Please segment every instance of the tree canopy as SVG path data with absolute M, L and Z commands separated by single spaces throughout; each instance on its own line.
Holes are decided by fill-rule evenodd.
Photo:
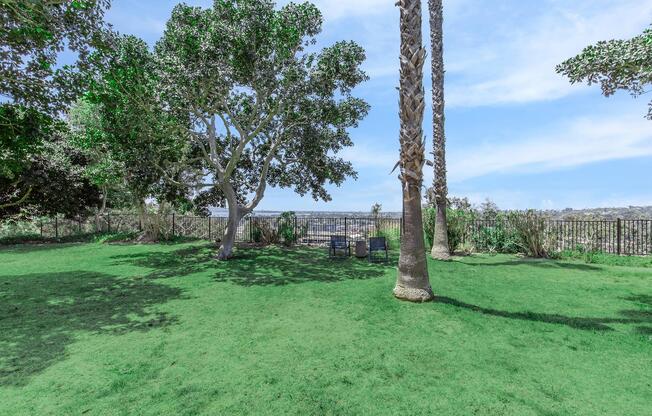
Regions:
M 4 7 L 0 18 L 12 34 L 2 34 L 0 93 L 11 98 L 1 114 L 5 121 L 20 125 L 3 131 L 2 143 L 15 148 L 0 155 L 6 162 L 5 180 L 33 162 L 48 140 L 22 140 L 49 135 L 47 120 L 57 123 L 62 111 L 74 102 L 63 129 L 75 153 L 84 156 L 80 171 L 84 181 L 100 189 L 105 203 L 108 190 L 123 187 L 141 209 L 147 199 L 185 203 L 193 197 L 198 210 L 209 205 L 228 206 L 230 214 L 227 241 L 241 217 L 253 211 L 263 198 L 267 185 L 292 189 L 299 194 L 329 201 L 328 184 L 340 185 L 346 178 L 357 176 L 351 164 L 336 155 L 340 150 L 353 144 L 349 133 L 369 111 L 367 103 L 353 95 L 354 88 L 368 78 L 360 67 L 365 58 L 364 50 L 354 42 L 342 41 L 319 50 L 315 45 L 323 23 L 320 11 L 311 3 L 290 3 L 278 9 L 273 0 L 215 0 L 209 9 L 179 4 L 174 9 L 163 36 L 151 50 L 145 42 L 133 36 L 121 36 L 111 32 L 101 20 L 109 1 L 55 0 L 35 3 L 29 0 L 0 0 Z M 79 53 L 77 65 L 57 67 L 57 54 L 65 48 Z M 10 192 L 14 200 L 22 194 L 17 188 Z
M 646 92 L 646 87 L 652 85 L 652 28 L 646 30 L 640 35 L 628 40 L 616 40 L 602 41 L 587 47 L 578 55 L 564 62 L 557 67 L 558 72 L 570 78 L 571 83 L 586 82 L 590 85 L 599 83 L 605 96 L 613 95 L 617 90 L 624 90 L 629 92 L 634 96 L 639 96 Z M 652 119 L 652 102 L 650 102 L 647 118 Z
M 89 162 L 85 154 L 69 144 L 64 132 L 56 130 L 51 139 L 43 143 L 43 152 L 34 153 L 27 156 L 25 167 L 14 178 L 0 177 L 0 218 L 22 214 L 27 215 L 52 215 L 61 214 L 71 217 L 84 214 L 99 204 L 100 200 L 100 192 L 83 173 Z
M 63 110 L 80 91 L 79 71 L 87 67 L 93 50 L 104 45 L 109 32 L 103 21 L 104 12 L 109 6 L 110 0 L 0 0 L 0 76 L 0 96 L 4 96 L 13 102 L 50 114 Z M 78 56 L 77 63 L 70 65 L 58 65 L 58 57 L 65 48 Z
M 38 206 L 41 212 L 54 194 L 52 189 L 58 185 L 77 183 L 75 173 L 81 160 L 71 147 L 62 145 L 62 135 L 66 127 L 61 121 L 62 113 L 84 88 L 83 75 L 91 63 L 101 56 L 97 52 L 110 43 L 111 31 L 103 21 L 104 11 L 109 7 L 109 0 L 0 0 L 0 111 L 0 209 L 5 213 L 20 210 L 21 206 Z M 62 66 L 58 59 L 62 51 L 69 51 L 76 55 L 76 63 Z M 58 190 L 60 198 L 73 198 L 81 195 L 63 188 Z M 86 197 L 67 204 L 53 203 L 51 207 L 67 205 L 85 205 Z M 71 175 L 63 175 L 63 166 L 71 169 Z M 61 153 L 70 152 L 65 158 Z
M 263 197 L 267 185 L 291 188 L 301 195 L 310 194 L 316 199 L 331 199 L 325 187 L 327 183 L 340 184 L 355 173 L 351 164 L 334 155 L 344 147 L 352 145 L 348 129 L 356 126 L 368 111 L 368 104 L 352 95 L 353 88 L 368 78 L 359 67 L 365 58 L 364 50 L 353 42 L 338 42 L 317 52 L 308 51 L 316 42 L 315 36 L 321 31 L 322 15 L 311 3 L 291 3 L 277 10 L 271 0 L 216 0 L 211 10 L 181 4 L 175 7 L 162 39 L 155 46 L 162 98 L 166 108 L 188 124 L 187 138 L 192 147 L 201 155 L 211 203 L 228 206 L 233 224 L 256 207 Z
M 116 37 L 112 51 L 106 53 L 107 58 L 93 74 L 89 90 L 73 107 L 69 118 L 75 144 L 92 156 L 92 162 L 86 172 L 93 182 L 104 189 L 125 186 L 132 197 L 134 206 L 142 205 L 147 198 L 153 197 L 160 200 L 169 200 L 188 193 L 179 177 L 191 168 L 191 163 L 186 160 L 190 150 L 182 135 L 185 131 L 171 113 L 163 108 L 158 91 L 160 85 L 156 75 L 154 57 L 145 42 L 133 36 Z

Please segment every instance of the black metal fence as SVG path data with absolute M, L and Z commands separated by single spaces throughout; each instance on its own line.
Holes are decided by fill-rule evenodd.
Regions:
M 652 255 L 652 220 L 549 220 L 545 221 L 545 228 L 546 240 L 553 251 L 580 250 L 590 252 L 601 252 L 609 254 L 643 256 Z M 463 241 L 476 243 L 480 241 L 486 240 L 485 236 L 491 237 L 491 233 L 507 235 L 515 231 L 513 224 L 507 219 L 500 220 L 474 220 L 467 223 L 464 232 Z M 485 247 L 475 247 L 481 250 Z
M 611 254 L 628 255 L 652 255 L 652 220 L 618 220 L 589 221 L 579 220 L 548 220 L 545 227 L 547 240 L 554 251 L 571 250 L 597 251 Z M 398 245 L 402 226 L 400 218 L 384 217 L 310 217 L 293 217 L 291 227 L 298 243 L 318 245 L 327 243 L 332 235 L 342 235 L 353 241 L 378 236 L 386 236 L 395 249 Z M 138 216 L 130 214 L 109 214 L 101 216 L 74 219 L 54 218 L 40 220 L 14 227 L 0 224 L 0 238 L 25 235 L 39 236 L 45 238 L 59 238 L 104 232 L 139 232 L 143 226 Z M 152 216 L 149 221 L 156 220 L 163 235 L 174 237 L 184 237 L 214 240 L 221 238 L 227 224 L 227 217 L 210 217 L 182 216 L 172 214 L 165 216 Z M 474 243 L 478 251 L 487 249 L 480 243 L 483 236 L 514 232 L 514 227 L 507 219 L 499 220 L 470 220 L 465 226 L 463 241 Z M 241 220 L 236 233 L 236 242 L 256 242 L 260 228 L 278 229 L 281 219 L 277 216 L 248 216 Z
M 289 224 L 298 243 L 318 245 L 327 243 L 332 235 L 344 235 L 351 241 L 366 240 L 370 237 L 385 236 L 397 245 L 401 230 L 401 218 L 334 217 L 330 218 L 318 217 L 292 217 Z M 143 223 L 138 215 L 130 214 L 109 214 L 100 216 L 74 219 L 54 218 L 43 219 L 27 224 L 23 223 L 20 230 L 6 227 L 4 233 L 0 232 L 0 238 L 24 235 L 38 236 L 44 238 L 62 238 L 85 234 L 104 233 L 137 232 L 143 230 Z M 161 234 L 170 237 L 183 237 L 215 240 L 221 237 L 227 227 L 227 217 L 211 217 L 183 216 L 172 214 L 163 216 L 150 216 L 147 221 L 156 221 Z M 247 216 L 241 220 L 236 231 L 236 242 L 256 242 L 260 235 L 257 231 L 263 228 L 277 230 L 282 220 L 279 216 Z

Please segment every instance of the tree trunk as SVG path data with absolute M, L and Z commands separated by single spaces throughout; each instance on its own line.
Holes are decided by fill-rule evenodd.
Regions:
M 102 188 L 102 202 L 101 206 L 95 216 L 95 226 L 96 232 L 100 233 L 103 232 L 102 223 L 101 225 L 101 220 L 104 216 L 106 212 L 107 198 L 107 187 L 105 184 Z
M 425 150 L 422 127 L 424 106 L 423 67 L 426 53 L 422 46 L 421 23 L 421 0 L 400 0 L 397 4 L 400 10 L 401 51 L 400 64 L 400 143 L 401 147 L 400 164 L 404 211 L 404 230 L 401 240 L 397 282 L 393 292 L 397 298 L 416 302 L 423 302 L 433 299 L 433 294 L 429 281 L 423 232 L 423 224 L 421 204 L 421 189 L 423 178 L 423 166 L 425 162 Z
M 222 188 L 226 196 L 228 211 L 228 217 L 227 226 L 223 234 L 217 257 L 218 260 L 227 260 L 233 256 L 233 250 L 235 243 L 237 229 L 240 221 L 244 215 L 244 211 L 239 205 L 236 198 L 235 193 L 230 185 L 226 185 Z
M 433 145 L 434 167 L 434 180 L 433 187 L 436 210 L 435 228 L 431 256 L 436 259 L 445 260 L 450 259 L 446 218 L 447 198 L 447 187 L 445 149 L 445 127 L 444 70 L 443 47 L 443 11 L 442 0 L 429 0 L 430 29 L 431 41 L 432 96 L 433 114 Z
M 444 204 L 436 203 L 436 210 L 435 227 L 433 241 L 433 246 L 431 252 L 432 257 L 439 260 L 450 260 L 450 250 L 448 240 L 447 226 L 446 209 L 446 204 L 444 200 Z
M 160 239 L 159 228 L 152 225 L 151 216 L 147 212 L 147 206 L 145 200 L 141 199 L 138 203 L 139 227 L 142 233 L 139 240 L 150 241 L 157 241 Z
M 401 239 L 400 254 L 398 268 L 398 278 L 394 290 L 394 294 L 397 298 L 417 302 L 424 302 L 432 299 L 433 295 L 428 276 L 426 257 L 426 249 L 423 234 L 423 225 L 421 205 L 421 200 L 414 197 L 414 193 L 420 191 L 416 188 L 410 191 L 409 199 L 406 199 L 404 206 L 404 231 Z M 407 196 L 404 189 L 404 198 Z

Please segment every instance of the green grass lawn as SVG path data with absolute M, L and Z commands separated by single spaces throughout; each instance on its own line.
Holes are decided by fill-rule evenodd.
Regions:
M 361 260 L 328 260 L 323 249 L 284 250 L 279 248 L 240 250 L 236 259 L 223 264 L 212 260 L 212 249 L 201 242 L 172 245 L 113 245 L 93 243 L 0 248 L 0 415 L 145 415 L 244 414 L 531 415 L 652 415 L 652 272 L 649 268 L 528 260 L 507 256 L 479 256 L 458 258 L 450 262 L 430 262 L 431 283 L 439 298 L 431 304 L 413 304 L 396 301 L 391 295 L 396 273 L 395 265 L 370 265 Z

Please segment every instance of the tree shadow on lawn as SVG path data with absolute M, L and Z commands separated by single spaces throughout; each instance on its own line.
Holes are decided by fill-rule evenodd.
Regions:
M 301 283 L 314 281 L 325 282 L 335 282 L 347 280 L 359 280 L 376 278 L 384 275 L 388 269 L 394 267 L 396 262 L 395 256 L 391 256 L 387 263 L 368 263 L 367 259 L 344 258 L 329 259 L 325 249 L 300 247 L 288 248 L 271 246 L 263 248 L 241 248 L 237 250 L 234 257 L 227 261 L 219 261 L 215 259 L 216 250 L 213 244 L 189 247 L 170 252 L 155 252 L 121 255 L 112 257 L 120 264 L 124 263 L 154 269 L 146 278 L 180 277 L 207 271 L 216 271 L 215 280 L 219 282 L 229 282 L 243 286 L 279 286 L 294 283 Z
M 57 250 L 64 249 L 77 246 L 82 246 L 88 242 L 66 242 L 62 243 L 50 242 L 36 242 L 34 243 L 23 244 L 7 245 L 0 245 L 0 254 L 7 253 L 25 253 L 47 251 Z
M 602 268 L 586 264 L 562 262 L 546 259 L 523 258 L 521 259 L 516 259 L 507 261 L 493 262 L 484 262 L 480 263 L 463 261 L 459 261 L 459 263 L 469 266 L 476 267 L 491 267 L 514 266 L 529 266 L 550 269 L 561 269 L 585 271 L 598 271 L 603 270 Z
M 216 252 L 215 245 L 211 244 L 203 244 L 205 245 L 193 246 L 184 248 L 168 252 L 149 252 L 119 255 L 112 256 L 111 258 L 116 260 L 116 264 L 127 264 L 153 269 L 155 270 L 145 276 L 147 279 L 157 279 L 164 278 L 181 277 L 200 272 L 216 267 L 217 262 L 215 259 Z
M 127 279 L 101 273 L 78 271 L 59 273 L 38 273 L 15 276 L 0 276 L 0 385 L 25 385 L 31 376 L 41 372 L 50 366 L 66 357 L 66 347 L 73 342 L 77 331 L 118 334 L 134 331 L 145 331 L 174 323 L 176 319 L 165 313 L 150 313 L 147 308 L 181 297 L 181 289 L 158 284 L 142 279 Z
M 243 286 L 281 286 L 289 284 L 312 282 L 319 282 L 330 283 L 348 280 L 366 280 L 384 276 L 388 270 L 395 268 L 395 262 L 393 257 L 386 263 L 369 263 L 367 259 L 347 258 L 336 258 L 332 259 L 327 256 L 325 250 L 311 249 L 279 249 L 269 250 L 261 255 L 252 250 L 241 251 L 233 261 L 226 262 L 216 274 L 215 280 L 219 282 L 229 282 Z
M 605 331 L 614 331 L 608 324 L 652 324 L 652 310 L 623 310 L 618 312 L 625 317 L 618 318 L 604 317 L 572 317 L 559 314 L 538 313 L 529 311 L 519 312 L 513 312 L 483 307 L 448 297 L 440 296 L 435 299 L 435 303 L 441 303 L 450 305 L 482 314 L 492 316 L 511 319 L 565 325 L 569 327 L 582 330 Z M 645 334 L 652 329 L 644 326 L 637 327 L 637 332 Z M 634 296 L 624 299 L 629 301 L 636 302 L 639 296 Z

